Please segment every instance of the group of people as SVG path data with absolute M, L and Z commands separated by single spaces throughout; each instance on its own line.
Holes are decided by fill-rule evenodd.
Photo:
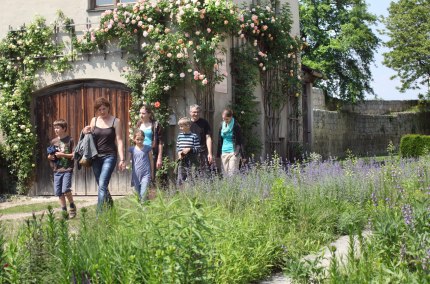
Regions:
M 207 120 L 200 117 L 201 109 L 199 105 L 191 105 L 189 110 L 190 118 L 186 117 L 182 118 L 178 121 L 180 132 L 177 138 L 176 145 L 176 151 L 178 155 L 178 165 L 177 184 L 180 185 L 184 182 L 195 177 L 197 175 L 201 177 L 207 177 L 211 175 L 211 169 L 214 163 L 213 154 L 211 127 Z M 229 176 L 233 175 L 239 168 L 240 159 L 244 156 L 242 135 L 240 126 L 238 122 L 234 120 L 232 110 L 228 109 L 224 109 L 222 113 L 222 123 L 219 129 L 217 153 L 216 157 L 221 159 L 223 174 Z
M 140 200 L 145 200 L 150 182 L 154 179 L 156 170 L 162 168 L 164 143 L 162 126 L 155 119 L 151 107 L 147 105 L 142 106 L 139 113 L 140 118 L 133 132 L 133 146 L 129 147 L 127 159 L 125 156 L 122 125 L 121 121 L 110 113 L 110 103 L 106 98 L 102 97 L 96 100 L 94 106 L 96 113 L 89 125 L 83 128 L 81 137 L 90 134 L 97 152 L 91 165 L 98 187 L 98 211 L 101 211 L 110 198 L 108 187 L 112 174 L 117 164 L 120 171 L 125 169 L 128 161 L 132 161 L 132 185 L 134 186 Z M 184 117 L 178 120 L 179 132 L 176 141 L 177 165 L 177 185 L 179 186 L 195 177 L 197 172 L 200 176 L 209 176 L 214 163 L 211 125 L 206 120 L 200 117 L 201 108 L 197 105 L 191 105 L 189 111 L 190 117 Z M 67 211 L 66 197 L 70 205 L 69 218 L 76 217 L 76 209 L 71 192 L 71 183 L 73 170 L 74 146 L 73 140 L 67 133 L 67 122 L 62 119 L 54 121 L 54 129 L 56 137 L 51 141 L 51 146 L 56 147 L 57 151 L 48 155 L 54 174 L 54 190 L 59 199 L 62 210 Z M 240 158 L 244 156 L 242 135 L 239 123 L 234 119 L 232 110 L 226 108 L 222 113 L 222 122 L 219 129 L 217 153 L 216 157 L 221 158 L 221 163 L 224 175 L 231 175 L 239 169 Z

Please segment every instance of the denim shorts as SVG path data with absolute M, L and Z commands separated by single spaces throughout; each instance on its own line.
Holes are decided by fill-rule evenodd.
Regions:
M 66 193 L 70 191 L 71 191 L 72 178 L 73 172 L 55 172 L 54 175 L 54 191 L 56 196 L 61 196 Z

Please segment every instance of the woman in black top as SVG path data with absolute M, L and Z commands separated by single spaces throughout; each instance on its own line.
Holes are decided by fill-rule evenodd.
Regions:
M 98 116 L 93 118 L 92 119 L 90 125 L 85 127 L 83 131 L 85 133 L 93 133 L 98 153 L 97 158 L 94 159 L 92 165 L 93 170 L 98 186 L 98 211 L 100 211 L 109 197 L 108 187 L 110 179 L 117 162 L 119 155 L 119 169 L 124 171 L 126 164 L 124 157 L 124 146 L 122 136 L 122 126 L 120 120 L 110 114 L 110 103 L 106 98 L 102 97 L 96 100 L 95 103 L 94 108 Z

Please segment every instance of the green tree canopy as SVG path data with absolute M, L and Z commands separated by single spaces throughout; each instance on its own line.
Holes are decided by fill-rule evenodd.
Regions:
M 383 19 L 386 26 L 385 34 L 389 36 L 390 40 L 384 44 L 391 50 L 384 54 L 384 64 L 397 72 L 396 77 L 400 78 L 401 84 L 400 91 L 403 92 L 409 89 L 421 89 L 426 86 L 426 93 L 420 95 L 425 95 L 430 99 L 430 4 L 430 0 L 400 0 L 396 2 L 391 2 L 389 9 L 389 16 Z
M 367 11 L 367 6 L 364 0 L 300 0 L 301 35 L 305 38 L 309 46 L 302 51 L 302 63 L 314 69 L 321 71 L 328 79 L 317 83 L 317 85 L 333 96 L 353 102 L 364 99 L 366 93 L 375 94 L 370 84 L 372 78 L 370 66 L 374 60 L 374 52 L 379 45 L 380 40 L 369 27 L 377 22 L 377 17 Z

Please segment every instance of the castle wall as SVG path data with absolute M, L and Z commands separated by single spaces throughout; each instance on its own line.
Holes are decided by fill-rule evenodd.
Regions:
M 312 142 L 311 151 L 318 153 L 326 157 L 334 156 L 339 157 L 345 156 L 346 150 L 351 150 L 354 155 L 361 155 L 366 156 L 387 154 L 387 147 L 390 141 L 398 148 L 402 135 L 409 134 L 421 134 L 430 135 L 430 112 L 413 112 L 408 110 L 417 105 L 417 101 L 387 101 L 375 100 L 365 101 L 356 105 L 343 105 L 338 111 L 331 111 L 327 110 L 322 92 L 318 89 L 314 89 L 312 94 L 314 103 L 312 127 Z
M 351 112 L 372 115 L 383 115 L 398 112 L 402 112 L 409 111 L 410 109 L 418 104 L 418 100 L 409 100 L 405 101 L 397 100 L 388 101 L 380 100 L 370 100 L 354 105 L 346 105 L 342 107 L 342 110 L 349 112 Z

